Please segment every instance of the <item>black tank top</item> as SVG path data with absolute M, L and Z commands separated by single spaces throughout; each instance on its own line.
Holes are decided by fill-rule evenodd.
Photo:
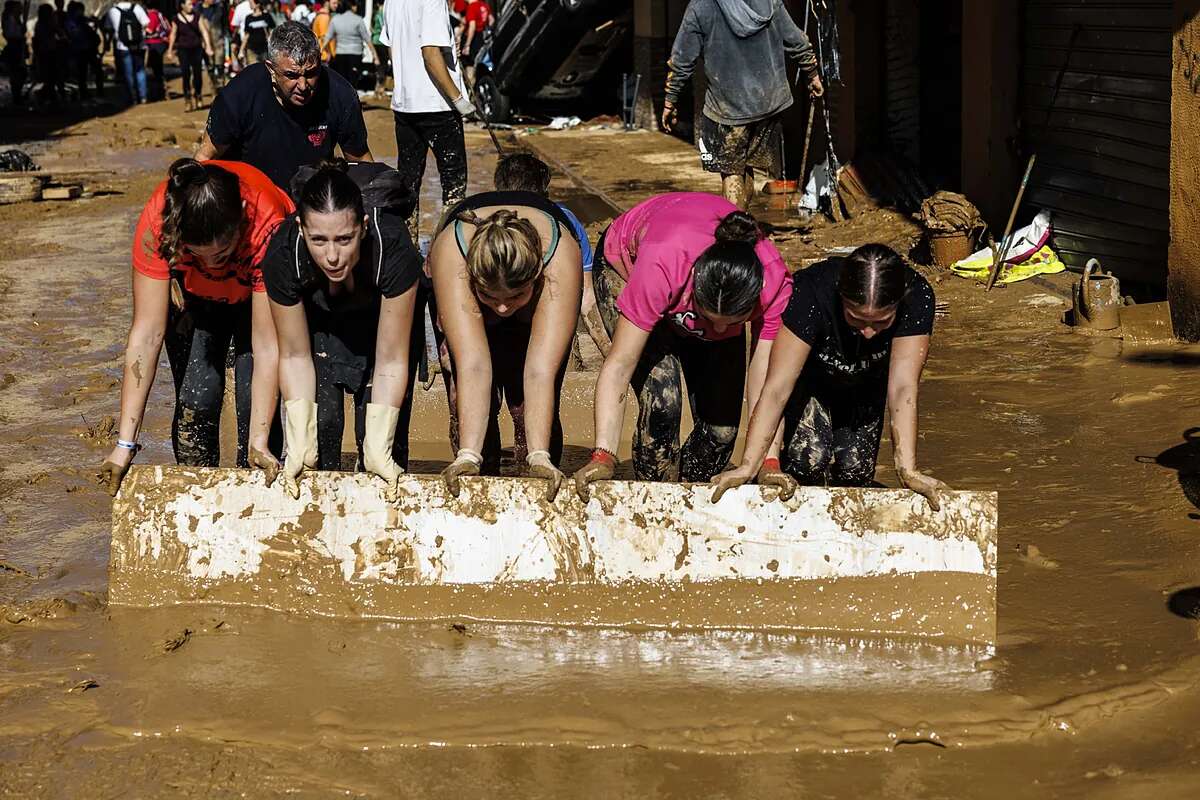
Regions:
M 200 30 L 199 18 L 194 15 L 189 23 L 180 13 L 176 18 L 177 26 L 175 48 L 180 49 L 198 49 L 203 47 L 203 42 Z
M 568 235 L 573 235 L 570 220 L 556 204 L 544 196 L 535 193 L 522 191 L 492 191 L 477 194 L 467 198 L 456 205 L 445 215 L 438 233 L 453 225 L 460 250 L 465 257 L 465 245 L 460 226 L 456 224 L 458 215 L 465 212 L 487 207 L 525 207 L 540 211 L 556 224 L 542 261 L 548 264 L 555 254 L 562 229 L 565 229 Z

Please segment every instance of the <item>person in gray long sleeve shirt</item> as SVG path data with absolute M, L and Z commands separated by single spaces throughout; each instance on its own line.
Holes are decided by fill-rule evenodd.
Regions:
M 810 95 L 817 98 L 824 92 L 814 51 L 806 35 L 799 29 L 780 0 L 691 0 L 685 12 L 671 52 L 662 120 L 663 130 L 671 131 L 678 98 L 702 56 L 708 84 L 703 111 L 697 126 L 697 141 L 704 169 L 721 174 L 724 197 L 744 209 L 753 193 L 754 168 L 777 178 L 782 177 L 780 159 L 782 128 L 781 113 L 793 104 L 787 59 L 795 60 L 806 73 Z
M 378 63 L 378 54 L 374 47 L 365 19 L 357 14 L 357 7 L 352 3 L 348 3 L 332 17 L 322 44 L 336 43 L 336 54 L 331 60 L 330 66 L 350 82 L 357 90 L 361 81 L 362 62 L 364 51 L 369 50 L 374 58 L 372 63 Z

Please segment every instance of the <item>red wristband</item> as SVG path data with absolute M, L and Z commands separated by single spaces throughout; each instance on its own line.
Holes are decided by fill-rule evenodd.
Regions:
M 761 469 L 766 470 L 781 471 L 781 466 L 779 458 L 769 457 L 763 460 Z
M 597 448 L 592 451 L 590 463 L 600 463 L 605 464 L 611 467 L 616 465 L 616 457 L 612 452 L 602 448 Z

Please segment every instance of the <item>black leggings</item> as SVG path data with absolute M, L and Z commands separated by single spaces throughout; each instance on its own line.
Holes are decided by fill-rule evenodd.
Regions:
M 247 467 L 253 361 L 251 346 L 251 302 L 232 304 L 217 303 L 187 296 L 185 311 L 180 311 L 172 304 L 170 309 L 165 344 L 175 387 L 176 401 L 172 427 L 172 443 L 177 463 L 187 466 L 216 467 L 220 461 L 220 419 L 225 391 L 226 369 L 232 345 L 237 433 L 236 465 Z M 281 452 L 282 433 L 277 414 L 271 425 L 270 448 L 275 453 Z
M 886 386 L 866 386 L 851 390 L 815 388 L 800 378 L 784 412 L 784 446 L 781 455 L 781 467 L 804 485 L 845 486 L 868 486 L 874 479 L 886 404 Z
M 155 100 L 165 99 L 164 72 L 164 60 L 166 45 L 160 45 L 146 46 L 146 68 L 150 75 L 152 87 L 148 90 Z
M 524 368 L 531 332 L 530 324 L 508 319 L 486 327 L 493 377 L 488 423 L 483 444 L 481 475 L 500 475 L 501 441 L 499 426 L 499 415 L 502 404 L 507 404 L 514 426 L 514 460 L 522 465 L 528 452 L 524 413 Z M 557 373 L 554 394 L 554 406 L 549 447 L 551 461 L 557 465 L 561 462 L 564 440 L 560 414 L 561 391 L 569 355 L 568 351 Z M 440 335 L 439 348 L 443 363 L 450 363 L 450 371 L 444 375 L 449 407 L 451 446 L 456 453 L 460 445 L 455 372 L 444 337 Z
M 201 98 L 203 91 L 203 83 L 202 79 L 203 71 L 204 53 L 203 48 L 177 48 L 178 59 L 182 72 L 182 85 L 185 98 Z
M 633 443 L 634 474 L 637 480 L 706 482 L 728 465 L 734 450 L 741 417 L 746 368 L 746 346 L 744 336 L 712 342 L 677 334 L 666 320 L 654 327 L 630 381 L 638 397 L 639 415 Z M 601 236 L 592 273 L 597 305 L 610 338 L 614 334 L 619 314 L 614 303 L 626 282 L 603 258 L 603 240 Z M 679 443 L 683 406 L 684 380 L 688 388 L 688 399 L 694 423 L 692 432 L 681 448 Z

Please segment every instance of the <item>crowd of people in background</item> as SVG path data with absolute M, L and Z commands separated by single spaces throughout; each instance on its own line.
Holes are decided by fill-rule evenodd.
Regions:
M 343 76 L 361 95 L 382 91 L 391 75 L 390 52 L 380 39 L 384 23 L 384 1 L 374 3 L 373 20 L 366 19 L 365 0 L 122 0 L 106 5 L 93 16 L 79 0 L 37 4 L 24 0 L 4 0 L 2 21 L 4 45 L 0 62 L 10 81 L 13 106 L 55 109 L 72 102 L 86 102 L 103 94 L 105 81 L 104 57 L 111 52 L 114 77 L 123 86 L 125 102 L 136 105 L 166 99 L 167 64 L 176 65 L 182 77 L 186 111 L 202 107 L 206 72 L 214 93 L 245 67 L 264 60 L 269 36 L 282 22 L 290 20 L 311 28 L 321 45 L 321 60 Z M 447 0 L 447 10 L 455 36 L 456 50 L 473 63 L 483 45 L 494 15 L 484 0 Z

